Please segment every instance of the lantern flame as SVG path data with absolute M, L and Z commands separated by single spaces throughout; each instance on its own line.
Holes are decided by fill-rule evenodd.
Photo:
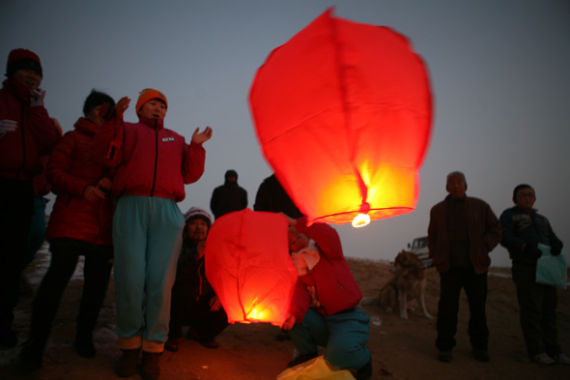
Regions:
M 369 215 L 360 213 L 355 217 L 354 218 L 352 222 L 352 226 L 355 228 L 359 228 L 367 226 L 370 222 L 371 220 Z
M 247 319 L 250 320 L 263 320 L 264 314 L 266 314 L 262 311 L 257 310 L 259 309 L 253 308 L 247 316 Z

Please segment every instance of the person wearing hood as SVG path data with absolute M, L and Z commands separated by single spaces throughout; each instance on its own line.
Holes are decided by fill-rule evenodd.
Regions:
M 84 117 L 80 117 L 75 124 L 75 129 L 65 134 L 51 153 L 47 168 L 47 177 L 57 198 L 49 220 L 46 236 L 50 244 L 51 258 L 50 265 L 37 291 L 33 305 L 29 337 L 20 354 L 21 363 L 27 368 L 33 370 L 41 368 L 43 355 L 63 292 L 75 270 L 80 256 L 85 258 L 83 272 L 84 284 L 77 322 L 75 340 L 73 345 L 78 355 L 87 358 L 94 357 L 95 351 L 92 335 L 108 286 L 113 259 L 112 237 L 111 232 L 113 207 L 110 195 L 111 183 L 109 169 L 93 158 L 95 136 L 106 120 L 110 119 L 114 110 L 115 102 L 109 95 L 93 90 L 85 100 L 83 109 Z
M 247 191 L 237 184 L 238 175 L 236 171 L 232 169 L 226 171 L 224 184 L 215 188 L 212 194 L 210 206 L 215 218 L 216 219 L 230 212 L 242 210 L 246 208 L 248 204 Z
M 212 130 L 208 125 L 203 131 L 196 128 L 188 145 L 184 137 L 163 126 L 168 106 L 167 98 L 161 91 L 147 88 L 141 92 L 136 103 L 136 112 L 139 118 L 139 123 L 124 123 L 122 117 L 131 100 L 125 96 L 117 103 L 117 116 L 107 124 L 101 140 L 108 141 L 105 159 L 108 166 L 116 170 L 112 187 L 113 195 L 118 199 L 113 221 L 113 240 L 115 256 L 114 272 L 117 313 L 117 332 L 122 355 L 118 362 L 116 370 L 119 377 L 130 377 L 136 373 L 139 355 L 142 349 L 142 374 L 144 379 L 158 379 L 160 375 L 160 356 L 164 350 L 164 344 L 168 337 L 171 291 L 175 279 L 177 262 L 181 247 L 184 218 L 177 204 L 185 198 L 184 185 L 198 181 L 204 171 L 205 151 L 202 144 L 211 138 Z
M 40 156 L 48 154 L 61 137 L 61 132 L 49 115 L 44 105 L 45 90 L 39 87 L 43 78 L 43 70 L 38 54 L 26 49 L 14 49 L 9 53 L 6 70 L 6 79 L 0 92 L 0 347 L 6 348 L 16 346 L 19 338 L 11 326 L 14 318 L 13 311 L 18 301 L 20 276 L 26 264 L 26 251 L 34 200 L 33 177 L 42 171 Z

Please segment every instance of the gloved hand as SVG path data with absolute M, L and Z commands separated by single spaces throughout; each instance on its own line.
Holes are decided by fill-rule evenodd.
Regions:
M 46 91 L 41 89 L 37 89 L 33 91 L 30 104 L 31 107 L 43 106 L 44 104 L 44 100 L 46 92 Z
M 529 243 L 531 244 L 527 244 L 524 250 L 525 255 L 530 258 L 537 259 L 541 257 L 542 253 L 542 251 L 538 248 L 538 244 L 536 243 Z
M 0 120 L 0 140 L 6 134 L 10 132 L 12 132 L 16 130 L 18 126 L 18 122 L 13 120 Z

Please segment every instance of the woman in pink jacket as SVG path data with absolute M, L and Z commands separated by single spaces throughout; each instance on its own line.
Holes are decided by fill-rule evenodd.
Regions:
M 138 357 L 142 348 L 142 374 L 145 379 L 157 379 L 160 373 L 159 360 L 168 336 L 171 290 L 175 278 L 177 261 L 181 246 L 184 218 L 176 203 L 185 198 L 184 184 L 196 182 L 204 171 L 205 151 L 201 145 L 211 137 L 212 131 L 208 126 L 201 133 L 198 128 L 194 132 L 190 144 L 186 144 L 184 137 L 163 126 L 168 104 L 166 97 L 162 92 L 152 89 L 144 89 L 135 104 L 139 123 L 123 123 L 122 114 L 129 102 L 128 97 L 118 101 L 118 118 L 109 125 L 108 133 L 113 135 L 107 157 L 109 165 L 116 170 L 113 183 L 113 194 L 118 200 L 113 222 L 113 239 L 115 250 L 115 286 L 118 324 L 119 345 L 123 353 L 118 363 L 117 372 L 120 377 L 130 377 L 136 372 Z
M 111 230 L 112 224 L 112 204 L 109 194 L 111 183 L 106 167 L 94 159 L 95 147 L 95 137 L 106 119 L 110 118 L 114 110 L 114 101 L 109 95 L 93 90 L 86 99 L 83 110 L 85 115 L 77 120 L 74 131 L 67 132 L 54 149 L 50 157 L 47 168 L 47 177 L 57 198 L 47 227 L 46 238 L 50 243 L 51 259 L 49 268 L 41 283 L 34 300 L 29 337 L 20 354 L 20 359 L 29 370 L 41 367 L 43 354 L 61 298 L 66 286 L 75 270 L 80 255 L 84 257 L 84 285 L 77 323 L 74 347 L 79 356 L 90 358 L 95 355 L 92 334 L 107 290 L 113 259 L 113 254 Z

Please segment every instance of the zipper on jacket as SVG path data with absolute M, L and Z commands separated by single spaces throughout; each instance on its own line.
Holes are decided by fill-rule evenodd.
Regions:
M 21 111 L 21 116 L 20 125 L 22 144 L 22 155 L 23 153 L 22 165 L 21 169 L 22 173 L 25 173 L 27 164 L 26 145 L 25 133 L 24 129 L 25 109 L 25 104 L 22 104 Z M 17 177 L 21 176 L 18 172 Z
M 158 143 L 159 135 L 157 125 L 158 120 L 156 118 L 155 121 L 155 159 L 154 166 L 153 181 L 151 189 L 150 196 L 153 197 L 154 195 L 155 188 L 156 184 L 157 173 L 158 155 Z

